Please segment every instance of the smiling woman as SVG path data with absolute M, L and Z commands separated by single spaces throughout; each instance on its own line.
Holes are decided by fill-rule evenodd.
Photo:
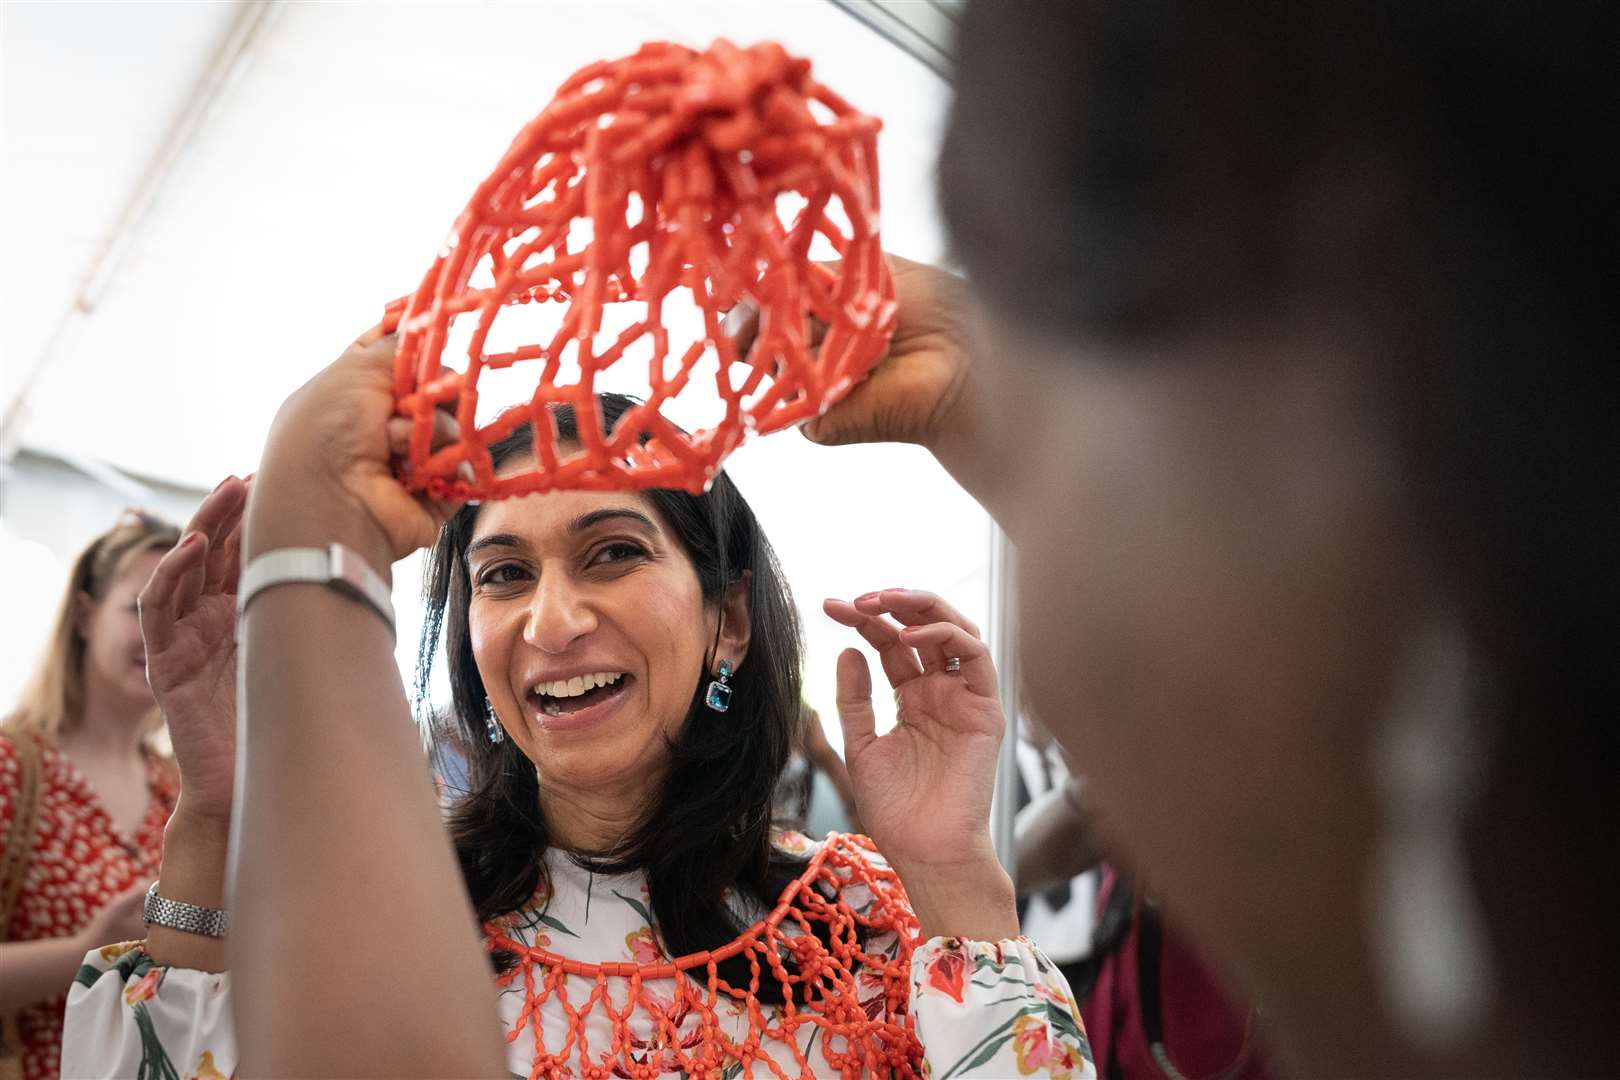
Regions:
M 513 911 L 535 894 L 545 868 L 539 856 L 554 844 L 573 851 L 582 864 L 608 874 L 648 867 L 652 910 L 672 956 L 724 943 L 743 928 L 722 894 L 736 888 L 749 902 L 766 907 L 803 868 L 803 860 L 770 845 L 770 810 L 775 783 L 788 757 L 799 695 L 799 630 L 790 597 L 767 538 L 731 479 L 722 473 L 704 496 L 659 489 L 636 493 L 560 492 L 462 508 L 445 526 L 430 558 L 427 620 L 419 664 L 425 677 L 443 632 L 454 705 L 470 755 L 469 795 L 452 813 L 452 833 L 475 908 L 483 921 Z M 526 467 L 533 450 L 527 425 L 491 448 L 497 471 Z M 724 662 L 732 667 L 735 706 L 722 715 L 703 699 Z M 633 402 L 606 394 L 600 398 L 604 428 L 610 431 Z M 732 983 L 747 985 L 747 963 L 740 955 L 724 965 Z M 561 439 L 571 439 L 576 421 L 570 409 L 554 413 Z M 485 735 L 492 715 L 506 737 L 496 743 Z M 781 990 L 767 979 L 761 997 L 781 1001 Z

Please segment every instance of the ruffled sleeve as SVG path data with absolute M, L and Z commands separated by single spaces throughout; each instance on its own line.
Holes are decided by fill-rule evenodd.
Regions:
M 1040 1077 L 1055 1080 L 1086 1080 L 1097 1075 L 1077 1004 L 1059 968 L 1025 938 L 989 943 L 936 936 L 918 946 L 911 959 L 911 1008 L 925 1056 L 925 1075 L 934 1080 L 951 1080 L 968 1077 Z
M 154 1077 L 183 1077 L 187 1080 L 225 1080 L 236 1073 L 238 1056 L 227 974 L 156 966 L 137 942 L 90 951 L 69 993 L 63 1036 L 62 1076 L 75 1078 Z

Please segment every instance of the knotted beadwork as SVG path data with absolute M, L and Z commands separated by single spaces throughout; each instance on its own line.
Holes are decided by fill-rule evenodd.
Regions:
M 675 1071 L 691 1077 L 812 1077 L 814 1056 L 823 1074 L 917 1077 L 923 1060 L 909 1004 L 910 964 L 919 929 L 896 873 L 873 858 L 867 838 L 832 834 L 810 858 L 806 871 L 784 891 L 775 909 L 724 947 L 655 964 L 579 962 L 521 942 L 499 920 L 486 926 L 486 948 L 514 953 L 518 963 L 499 979 L 506 988 L 520 983 L 525 1001 L 507 1037 L 510 1042 L 526 1038 L 533 1044 L 531 1079 L 570 1077 L 589 1080 L 654 1078 Z M 767 1011 L 755 997 L 766 970 L 793 989 L 791 1001 Z M 733 986 L 719 976 L 717 965 L 738 953 L 747 957 L 752 974 L 748 986 Z M 568 1018 L 562 1046 L 546 1045 L 541 1011 L 559 1011 Z M 586 1021 L 595 1013 L 606 1018 L 612 1031 L 610 1046 L 589 1043 Z M 721 1010 L 746 1012 L 746 1036 L 734 1040 L 721 1022 Z M 820 1029 L 808 1057 L 798 1034 L 808 1024 Z M 868 946 L 878 938 L 890 942 L 892 950 L 870 951 Z M 637 1037 L 636 1028 L 654 1033 L 651 1039 Z M 826 944 L 811 928 L 819 922 Z
M 384 325 L 398 324 L 395 389 L 398 413 L 413 421 L 404 481 L 440 497 L 487 499 L 557 488 L 622 489 L 664 487 L 701 491 L 748 432 L 768 433 L 816 416 L 845 395 L 884 352 L 896 318 L 893 287 L 879 242 L 876 137 L 880 125 L 812 78 L 810 64 L 769 42 L 742 49 L 720 39 L 703 53 L 668 43 L 647 44 L 630 57 L 588 65 L 569 78 L 477 189 L 415 294 L 390 306 Z M 511 304 L 564 304 L 561 324 L 547 340 L 486 352 L 491 327 Z M 605 433 L 595 405 L 596 378 L 611 365 L 647 364 L 646 400 Z M 665 417 L 663 407 L 683 391 L 705 356 L 715 364 L 720 418 L 687 434 Z M 530 399 L 477 425 L 480 373 L 532 362 L 539 371 Z M 524 423 L 534 425 L 535 462 L 526 472 L 495 478 L 488 446 Z M 743 300 L 758 309 L 758 330 L 742 356 L 721 325 L 726 311 Z M 566 403 L 578 411 L 578 445 L 559 446 L 550 407 Z M 445 357 L 451 323 L 463 315 L 477 320 L 464 357 Z M 684 341 L 666 323 L 679 304 L 700 313 L 701 330 Z M 453 407 L 460 439 L 434 447 L 434 411 Z M 820 236 L 840 258 L 835 265 L 811 261 L 811 245 Z M 604 312 L 627 305 L 629 326 L 604 329 Z M 826 333 L 813 348 L 811 321 Z

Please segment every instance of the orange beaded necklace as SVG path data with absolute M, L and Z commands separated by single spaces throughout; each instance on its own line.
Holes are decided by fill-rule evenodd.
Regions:
M 814 1076 L 811 1057 L 820 1057 L 823 1074 L 917 1077 L 923 1060 L 909 1009 L 910 960 L 917 941 L 917 923 L 895 871 L 871 858 L 875 851 L 867 838 L 832 833 L 771 912 L 723 947 L 654 964 L 581 962 L 517 940 L 501 920 L 485 926 L 486 949 L 515 953 L 518 962 L 497 981 L 505 988 L 521 981 L 524 1003 L 506 1038 L 513 1043 L 527 1031 L 535 1049 L 530 1079 L 574 1077 L 585 1080 L 655 1078 L 675 1071 L 693 1077 Z M 755 996 L 764 968 L 793 990 L 792 999 L 767 1013 Z M 716 965 L 737 954 L 747 955 L 752 976 L 745 988 L 721 980 Z M 604 1052 L 589 1045 L 585 1023 L 597 1008 L 610 1024 L 611 1044 Z M 568 1018 L 562 1046 L 547 1047 L 540 1014 L 558 1009 Z M 748 1018 L 743 1038 L 733 1039 L 719 1019 L 721 1008 Z M 863 944 L 890 933 L 898 944 L 891 955 L 872 952 Z M 819 1047 L 809 1054 L 797 1035 L 808 1024 L 819 1030 Z M 636 1036 L 631 1021 L 640 1016 L 653 1034 L 651 1041 Z M 659 982 L 669 985 L 671 997 L 652 990 Z M 811 930 L 820 922 L 824 938 Z

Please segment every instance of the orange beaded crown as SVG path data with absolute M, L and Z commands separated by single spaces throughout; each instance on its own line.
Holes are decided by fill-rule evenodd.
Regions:
M 719 39 L 705 53 L 666 43 L 647 44 L 630 57 L 588 65 L 564 82 L 551 104 L 525 127 L 471 199 L 415 294 L 389 306 L 385 324 L 398 326 L 394 389 L 399 414 L 413 421 L 405 482 L 440 497 L 486 499 L 556 488 L 704 488 L 748 432 L 768 433 L 816 416 L 845 395 L 885 350 L 897 316 L 893 287 L 879 242 L 876 137 L 880 125 L 810 77 L 810 63 L 769 42 L 742 49 Z M 601 372 L 640 360 L 646 362 L 647 399 L 605 432 L 593 400 Z M 509 306 L 538 302 L 567 306 L 549 340 L 486 351 L 492 327 Z M 528 400 L 477 424 L 480 374 L 538 361 L 538 385 Z M 719 421 L 686 434 L 662 410 L 690 384 L 701 361 L 714 365 Z M 534 427 L 535 459 L 530 471 L 495 477 L 488 447 L 524 423 Z M 722 327 L 724 312 L 743 301 L 758 309 L 758 331 L 743 355 Z M 464 315 L 477 319 L 460 370 L 444 363 L 452 321 Z M 566 403 L 578 411 L 578 446 L 559 446 L 550 407 Z M 434 411 L 453 408 L 461 438 L 434 446 Z M 697 315 L 689 343 L 670 331 L 682 304 Z M 811 247 L 819 239 L 841 258 L 836 264 L 812 262 Z M 813 349 L 811 319 L 826 332 Z

